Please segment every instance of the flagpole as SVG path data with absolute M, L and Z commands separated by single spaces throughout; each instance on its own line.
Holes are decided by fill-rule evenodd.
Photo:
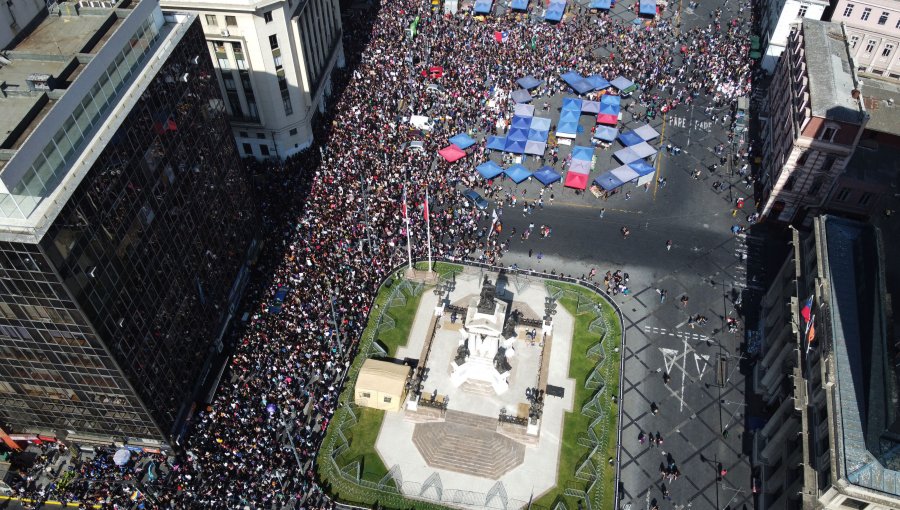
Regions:
M 428 272 L 431 273 L 432 271 L 432 257 L 431 248 L 430 225 L 430 217 L 428 200 L 429 198 L 427 185 L 426 183 L 425 196 L 425 204 L 424 208 L 426 223 L 427 240 Z
M 406 183 L 404 183 L 403 200 L 403 205 L 404 219 L 406 227 L 407 246 L 408 258 L 408 265 L 409 271 L 413 269 L 411 252 L 410 229 L 410 223 L 408 215 L 406 187 Z

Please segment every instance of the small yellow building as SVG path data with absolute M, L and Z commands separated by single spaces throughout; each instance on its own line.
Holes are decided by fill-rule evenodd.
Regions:
M 356 405 L 390 411 L 396 411 L 400 409 L 406 394 L 406 382 L 412 369 L 408 366 L 369 358 L 365 361 L 360 371 L 356 382 L 354 400 Z

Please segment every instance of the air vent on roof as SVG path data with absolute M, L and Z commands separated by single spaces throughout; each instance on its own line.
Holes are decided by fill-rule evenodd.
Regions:
M 59 5 L 59 16 L 72 16 L 74 17 L 79 15 L 79 6 L 70 2 L 61 2 Z

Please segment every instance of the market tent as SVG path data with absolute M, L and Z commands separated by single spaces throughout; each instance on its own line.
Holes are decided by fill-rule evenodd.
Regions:
M 512 9 L 519 10 L 523 10 L 521 11 L 527 10 L 527 5 L 528 7 L 529 0 L 512 0 L 511 7 Z
M 514 140 L 507 138 L 506 144 L 503 150 L 506 152 L 517 154 L 523 154 L 525 150 L 526 140 Z
M 534 173 L 533 176 L 539 181 L 546 186 L 555 182 L 559 181 L 561 178 L 560 174 L 553 169 L 554 168 L 548 166 L 544 166 Z
M 525 144 L 524 153 L 532 155 L 543 155 L 546 149 L 546 142 L 540 141 L 536 141 L 528 140 Z
M 597 123 L 606 125 L 615 126 L 618 121 L 618 113 L 613 113 L 605 112 L 601 111 L 597 117 Z M 602 104 L 600 108 L 603 108 Z
M 636 145 L 643 142 L 643 139 L 633 131 L 628 131 L 620 134 L 618 138 L 625 146 L 631 146 Z
M 406 395 L 406 383 L 411 371 L 410 366 L 369 358 L 364 361 L 356 380 L 354 402 L 360 406 L 393 411 L 400 410 Z
M 591 170 L 592 165 L 592 161 L 578 160 L 572 159 L 569 165 L 569 172 L 574 172 L 578 173 L 589 174 Z
M 543 81 L 536 79 L 534 76 L 530 75 L 519 79 L 516 82 L 520 87 L 527 90 L 531 90 L 538 87 Z
M 531 129 L 542 131 L 549 131 L 550 127 L 552 123 L 549 118 L 537 117 L 533 117 L 531 124 Z
M 580 146 L 574 146 L 571 151 L 572 159 L 577 160 L 592 161 L 594 149 L 592 147 Z
M 599 113 L 600 106 L 600 102 L 586 100 L 582 102 L 581 112 L 588 114 L 595 114 L 595 115 Z
M 546 11 L 545 16 L 545 20 L 559 22 L 562 18 L 564 14 L 566 7 L 566 0 L 552 0 Z
M 470 147 L 476 143 L 475 140 L 465 133 L 461 133 L 457 135 L 450 138 L 449 141 L 451 144 L 455 145 L 459 148 L 464 150 Z
M 600 102 L 604 105 L 611 105 L 621 107 L 621 96 L 613 94 L 604 94 L 601 98 Z
M 492 161 L 488 161 L 476 167 L 476 169 L 483 178 L 488 179 L 492 179 L 497 176 L 503 173 L 503 169 L 498 165 Z
M 506 137 L 495 136 L 489 135 L 487 139 L 486 148 L 494 150 L 504 150 L 506 143 Z
M 517 184 L 521 183 L 523 181 L 533 174 L 527 168 L 520 164 L 516 164 L 511 166 L 505 170 L 505 174 Z
M 618 128 L 611 126 L 605 126 L 601 125 L 597 126 L 594 134 L 594 138 L 610 142 L 614 141 L 618 134 Z
M 610 171 L 611 174 L 624 183 L 625 182 L 629 182 L 641 176 L 634 170 L 627 165 L 623 165 Z
M 609 10 L 611 7 L 611 0 L 592 0 L 589 7 L 592 9 L 602 9 Z
M 632 91 L 635 86 L 634 82 L 622 76 L 618 76 L 610 82 L 611 85 L 620 91 L 624 92 L 628 92 Z
M 564 97 L 562 101 L 561 110 L 563 111 L 567 110 L 580 112 L 582 105 L 582 100 L 578 98 Z
M 451 163 L 456 161 L 466 156 L 466 152 L 464 151 L 454 144 L 452 144 L 438 151 L 438 152 L 444 159 Z
M 526 129 L 530 128 L 531 122 L 531 118 L 522 116 L 514 115 L 510 123 L 511 128 L 522 128 Z
M 549 133 L 546 131 L 541 131 L 533 129 L 529 129 L 527 137 L 527 141 L 532 141 L 545 142 L 548 138 Z
M 638 135 L 638 136 L 645 141 L 649 141 L 656 138 L 661 135 L 653 128 L 648 124 L 644 125 L 639 127 L 634 130 L 634 133 Z
M 521 116 L 529 117 L 533 116 L 535 109 L 533 105 L 525 104 L 516 104 L 514 108 L 514 115 Z
M 608 81 L 601 76 L 596 74 L 585 78 L 587 82 L 591 84 L 593 90 L 602 90 L 607 88 L 611 85 Z
M 527 140 L 527 135 L 529 131 L 527 128 L 513 127 L 507 134 L 507 141 L 523 141 Z
M 579 124 L 580 110 L 568 110 L 564 109 L 561 113 L 559 123 L 557 127 L 556 133 L 558 136 L 569 137 L 574 137 L 577 135 Z
M 533 100 L 532 96 L 527 90 L 523 89 L 517 89 L 510 94 L 511 99 L 516 103 L 527 103 Z
M 589 175 L 575 172 L 568 172 L 566 176 L 564 185 L 567 187 L 584 190 L 587 186 Z
M 474 12 L 477 14 L 489 14 L 491 10 L 492 4 L 492 0 L 476 0 L 474 6 Z
M 656 0 L 640 0 L 639 9 L 639 14 L 647 16 L 655 16 L 657 13 L 657 5 Z
M 645 158 L 657 153 L 657 150 L 646 142 L 642 142 L 638 144 L 630 147 L 640 158 Z
M 585 77 L 574 84 L 573 88 L 577 93 L 582 95 L 590 92 L 594 89 L 590 82 Z
M 624 164 L 628 164 L 637 160 L 642 159 L 631 147 L 626 147 L 615 152 L 613 157 L 615 157 Z
M 593 182 L 601 187 L 606 191 L 610 191 L 619 187 L 623 185 L 624 183 L 613 175 L 610 171 L 595 178 Z
M 641 159 L 633 162 L 628 165 L 630 167 L 641 176 L 644 176 L 655 172 L 656 169 L 645 160 Z
M 573 71 L 569 71 L 560 75 L 564 82 L 568 84 L 569 86 L 574 88 L 574 85 L 584 79 L 578 72 Z

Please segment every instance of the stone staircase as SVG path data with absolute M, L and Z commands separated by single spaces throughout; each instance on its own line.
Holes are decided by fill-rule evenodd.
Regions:
M 517 442 L 496 432 L 498 419 L 457 411 L 447 410 L 444 422 L 416 423 L 413 435 L 413 442 L 429 466 L 496 480 L 524 461 L 525 445 Z
M 459 388 L 466 393 L 483 396 L 493 396 L 496 394 L 491 384 L 485 381 L 471 380 L 467 380 Z

